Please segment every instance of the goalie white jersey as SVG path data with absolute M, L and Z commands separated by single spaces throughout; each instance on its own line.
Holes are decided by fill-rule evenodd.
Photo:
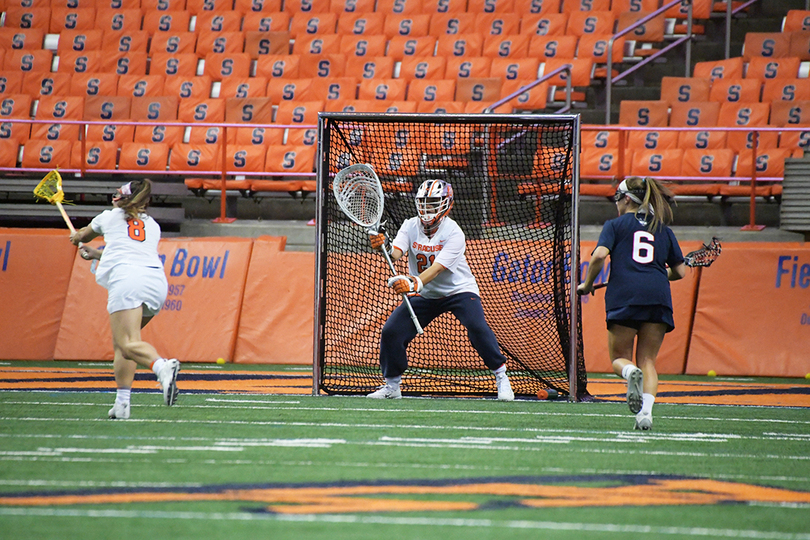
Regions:
M 414 276 L 419 275 L 435 262 L 447 268 L 425 286 L 419 295 L 432 299 L 441 298 L 464 292 L 470 292 L 480 296 L 479 288 L 465 257 L 466 245 L 466 238 L 464 233 L 455 221 L 448 217 L 444 218 L 432 238 L 425 235 L 418 217 L 413 217 L 404 222 L 392 244 L 408 256 L 409 273 Z

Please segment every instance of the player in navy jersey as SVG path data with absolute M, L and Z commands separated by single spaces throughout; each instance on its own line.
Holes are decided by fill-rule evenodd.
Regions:
M 113 209 L 104 211 L 93 219 L 90 225 L 71 234 L 70 241 L 80 247 L 80 254 L 85 259 L 99 259 L 95 274 L 96 282 L 108 290 L 107 308 L 113 338 L 114 354 L 113 366 L 117 388 L 116 401 L 108 413 L 110 419 L 128 419 L 130 415 L 130 396 L 137 365 L 152 369 L 161 385 L 166 406 L 174 405 L 177 395 L 176 379 L 181 365 L 176 359 L 163 359 L 151 344 L 141 339 L 141 330 L 160 310 L 166 298 L 168 286 L 163 266 L 157 250 L 162 231 L 156 221 L 146 214 L 151 192 L 151 181 L 145 179 L 132 181 L 120 187 L 112 197 Z M 106 248 L 99 250 L 82 244 L 103 235 Z
M 665 334 L 675 329 L 669 282 L 683 278 L 685 274 L 684 258 L 674 234 L 668 226 L 673 216 L 669 204 L 672 194 L 655 179 L 632 177 L 621 182 L 613 198 L 620 216 L 605 223 L 590 261 L 585 281 L 576 288 L 579 295 L 594 293 L 593 283 L 610 255 L 610 276 L 605 297 L 609 352 L 614 372 L 628 381 L 627 400 L 631 412 L 636 413 L 635 429 L 649 430 L 652 426 L 652 409 L 657 392 L 658 380 L 655 362 Z M 636 349 L 636 365 L 632 362 L 634 345 Z
M 386 245 L 384 234 L 370 234 L 371 247 L 378 250 L 387 249 L 393 262 L 408 254 L 409 275 L 391 277 L 387 284 L 398 294 L 410 294 L 410 303 L 423 328 L 443 313 L 451 312 L 466 329 L 472 345 L 495 376 L 499 401 L 510 401 L 515 398 L 506 372 L 506 359 L 501 352 L 495 336 L 485 319 L 478 286 L 465 257 L 466 237 L 456 222 L 447 216 L 453 205 L 453 190 L 450 184 L 442 180 L 425 180 L 418 189 L 415 199 L 418 216 L 404 221 L 391 245 Z M 401 376 L 408 367 L 407 346 L 418 333 L 403 302 L 394 310 L 383 327 L 380 346 L 380 363 L 386 384 L 368 396 L 374 398 L 401 398 Z

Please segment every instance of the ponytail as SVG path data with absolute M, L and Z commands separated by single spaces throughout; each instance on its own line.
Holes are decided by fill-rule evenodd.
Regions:
M 640 210 L 646 208 L 648 216 L 648 231 L 653 232 L 664 225 L 667 225 L 672 222 L 673 214 L 669 203 L 674 200 L 672 192 L 657 180 L 651 177 L 642 178 L 638 177 L 632 177 L 625 180 L 629 191 L 641 195 L 643 192 L 643 197 L 640 204 L 634 213 L 638 214 Z

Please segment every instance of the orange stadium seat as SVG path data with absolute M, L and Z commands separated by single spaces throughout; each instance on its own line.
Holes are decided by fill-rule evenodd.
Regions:
M 270 81 L 275 78 L 299 78 L 299 66 L 301 62 L 301 56 L 292 54 L 290 55 L 268 55 L 260 56 L 256 61 L 256 76 L 266 77 Z
M 697 62 L 693 70 L 693 77 L 699 77 L 708 78 L 713 81 L 717 79 L 726 78 L 738 79 L 743 77 L 743 69 L 744 65 L 742 57 L 736 57 L 723 60 Z
M 550 74 L 566 65 L 571 65 L 570 79 L 572 87 L 590 87 L 594 65 L 592 59 L 584 58 L 565 59 L 559 58 L 550 58 L 545 61 L 544 65 L 541 69 L 543 75 Z M 549 85 L 566 87 L 566 80 L 569 76 L 569 72 L 563 71 L 548 79 Z
M 212 83 L 210 77 L 206 76 L 184 75 L 174 75 L 165 79 L 164 90 L 166 95 L 177 96 L 183 99 L 191 98 L 192 99 L 205 99 L 210 97 Z
M 777 148 L 786 148 L 791 150 L 800 149 L 804 150 L 806 153 L 810 148 L 810 125 L 806 129 L 795 131 L 783 131 L 780 135 Z
M 0 72 L 0 94 L 15 94 L 24 93 L 29 94 L 32 92 L 22 92 L 23 83 L 24 79 L 30 74 L 17 71 L 12 71 L 8 72 Z M 45 76 L 45 74 L 38 74 L 33 76 L 38 80 L 39 76 Z
M 683 162 L 681 166 L 681 174 L 684 176 L 699 177 L 732 177 L 732 169 L 735 162 L 735 153 L 729 149 L 721 148 L 712 150 L 689 149 L 683 151 Z
M 230 98 L 237 97 L 241 98 L 254 97 L 266 97 L 268 80 L 264 77 L 227 77 L 221 80 L 218 98 Z
M 250 31 L 273 32 L 288 32 L 291 17 L 289 13 L 277 12 L 252 11 L 245 12 L 242 23 L 242 30 L 246 32 Z
M 130 125 L 122 125 L 117 122 L 129 120 L 131 111 L 131 98 L 124 96 L 89 96 L 85 98 L 83 116 L 85 120 L 110 122 L 109 124 L 92 124 L 87 126 L 86 133 L 87 140 L 94 141 L 114 142 L 118 144 L 125 142 L 133 142 L 134 127 Z
M 245 53 L 210 53 L 205 56 L 204 74 L 209 76 L 214 81 L 219 81 L 228 76 L 246 77 L 250 76 L 251 66 L 252 61 L 249 54 Z
M 236 128 L 236 135 L 235 144 L 242 145 L 250 145 L 267 146 L 273 144 L 282 144 L 284 139 L 285 129 L 281 128 L 273 128 L 269 127 Z
M 225 119 L 225 100 L 215 99 L 181 99 L 178 109 L 178 121 L 186 123 L 223 123 Z
M 479 78 L 470 78 L 457 79 L 455 100 L 465 102 L 493 102 L 498 100 L 501 96 L 501 88 L 504 81 L 500 78 L 495 77 Z
M 620 105 L 619 123 L 628 126 L 655 127 L 664 127 L 668 126 L 669 112 L 669 106 L 667 102 L 663 101 L 641 101 L 623 100 Z
M 113 96 L 117 94 L 117 89 L 119 76 L 113 73 L 74 73 L 70 77 L 69 95 L 84 96 Z
M 106 9 L 120 10 L 127 9 L 139 9 L 141 4 L 140 0 L 95 0 L 95 6 L 97 10 Z
M 494 58 L 525 58 L 528 53 L 531 36 L 526 34 L 519 34 L 515 35 L 486 35 L 482 48 L 482 56 L 488 56 Z
M 103 30 L 103 36 L 104 42 L 102 50 L 122 52 L 140 51 L 147 52 L 150 38 L 149 32 L 138 30 L 124 30 L 120 31 L 108 30 Z
M 465 103 L 454 101 L 422 101 L 417 103 L 417 112 L 420 113 L 443 114 L 461 114 L 465 112 Z
M 697 102 L 677 103 L 672 105 L 671 109 L 669 125 L 675 127 L 712 127 L 716 126 L 720 110 L 720 102 Z
M 297 146 L 312 146 L 317 144 L 317 128 L 289 128 L 287 131 L 287 138 L 285 142 L 286 145 Z
M 69 50 L 81 52 L 87 50 L 100 50 L 104 45 L 103 37 L 104 31 L 92 28 L 87 30 L 63 30 L 59 33 L 59 37 L 57 47 L 57 54 Z
M 468 0 L 467 11 L 473 13 L 512 13 L 514 10 L 514 0 Z
M 784 16 L 782 31 L 786 33 L 801 31 L 810 31 L 810 11 L 806 10 L 793 9 L 788 11 L 785 17 Z
M 161 52 L 163 53 L 178 54 L 195 53 L 197 45 L 197 34 L 189 31 L 177 31 L 175 32 L 157 32 L 152 36 L 149 47 L 149 52 L 153 54 Z
M 186 10 L 186 0 L 141 0 L 140 6 L 143 10 L 156 11 L 167 11 Z M 75 0 L 66 0 L 69 2 L 73 2 Z
M 185 32 L 190 30 L 190 12 L 183 10 L 184 11 L 148 11 L 144 13 L 142 27 L 143 30 L 151 33 L 164 32 Z
M 777 58 L 789 56 L 790 48 L 790 35 L 782 32 L 746 32 L 742 52 L 743 60 L 748 61 L 755 57 Z
M 6 50 L 13 49 L 31 49 L 38 50 L 43 48 L 45 35 L 47 29 L 39 28 L 24 28 L 2 27 L 0 30 L 0 49 Z
M 795 57 L 777 58 L 754 57 L 749 60 L 745 76 L 747 78 L 755 78 L 764 81 L 779 78 L 797 78 L 798 76 L 801 60 Z
M 581 132 L 581 146 L 583 150 L 586 148 L 609 149 L 618 149 L 621 132 L 613 130 L 593 130 L 583 129 Z
M 363 79 L 358 86 L 358 99 L 363 100 L 405 101 L 407 85 L 407 81 L 400 79 Z
M 323 111 L 323 101 L 283 101 L 278 106 L 274 122 L 277 124 L 288 125 L 296 124 L 311 125 L 317 125 L 318 121 L 318 112 Z
M 566 34 L 573 35 L 580 37 L 587 34 L 595 34 L 602 35 L 614 33 L 615 19 L 615 14 L 610 11 L 574 11 L 569 14 L 568 24 L 566 28 Z
M 620 156 L 617 148 L 602 148 L 583 146 L 582 152 L 580 158 L 580 176 L 583 178 L 596 179 L 605 178 L 616 179 L 625 175 L 619 169 Z M 610 197 L 615 189 L 611 188 L 608 193 L 599 193 Z M 580 188 L 584 195 L 593 193 L 585 193 L 585 186 L 581 184 Z M 625 167 L 629 166 L 630 160 L 625 158 Z
M 337 24 L 336 33 L 343 35 L 384 35 L 385 14 L 368 11 L 356 11 L 354 12 L 345 12 L 340 14 Z
M 630 174 L 635 176 L 672 177 L 680 176 L 684 151 L 680 149 L 670 149 L 666 150 L 654 151 L 635 150 L 630 161 Z
M 305 95 L 306 99 L 311 100 L 320 101 L 350 99 L 355 99 L 357 92 L 357 79 L 354 77 L 341 77 L 332 79 L 322 78 L 313 79 L 308 91 Z
M 756 173 L 757 177 L 783 177 L 784 173 L 784 162 L 786 158 L 791 157 L 793 150 L 785 148 L 774 148 L 772 149 L 758 150 L 756 157 Z M 736 171 L 735 175 L 742 178 L 751 177 L 753 169 L 753 156 L 751 150 L 747 150 L 740 153 L 738 157 Z
M 494 58 L 492 61 L 489 74 L 490 77 L 502 77 L 504 81 L 513 80 L 529 81 L 537 79 L 540 65 L 540 61 L 536 58 L 524 58 L 520 59 L 502 58 Z
M 744 151 L 754 148 L 754 133 L 742 131 L 728 131 L 727 138 L 725 146 L 738 154 Z M 756 134 L 756 143 L 758 148 L 774 148 L 778 147 L 778 132 L 772 131 L 761 131 Z
M 267 150 L 265 169 L 268 172 L 285 173 L 290 174 L 311 173 L 314 169 L 315 152 L 316 150 L 315 146 L 298 146 L 284 145 L 276 146 L 270 145 Z
M 425 57 L 407 57 L 403 59 L 400 66 L 399 77 L 407 80 L 418 79 L 443 79 L 446 72 L 447 62 L 446 58 L 441 56 L 437 57 L 431 56 Z
M 376 11 L 386 14 L 410 14 L 421 13 L 423 8 L 423 0 L 377 0 L 376 7 Z
M 766 81 L 763 86 L 761 101 L 767 103 L 779 100 L 789 101 L 804 100 L 810 100 L 810 79 L 805 78 L 799 79 L 780 78 Z
M 479 34 L 473 33 L 471 34 L 443 35 L 437 37 L 436 44 L 436 55 L 448 57 L 473 57 L 482 56 L 483 44 L 483 37 Z
M 229 144 L 226 149 L 226 170 L 231 174 L 240 174 L 250 172 L 255 173 L 264 171 L 266 159 L 266 147 L 255 145 L 233 145 Z
M 790 47 L 789 56 L 798 58 L 803 61 L 807 61 L 810 60 L 810 31 L 798 31 L 790 33 Z
M 82 73 L 96 73 L 105 72 L 103 60 L 107 53 L 100 51 L 73 51 L 69 50 L 59 54 L 59 61 L 57 71 L 63 73 L 81 74 Z
M 389 40 L 388 45 L 388 49 L 386 55 L 397 61 L 409 56 L 417 56 L 421 57 L 428 56 L 432 56 L 437 42 L 436 38 L 432 36 L 414 37 L 397 36 Z
M 118 89 L 117 91 L 118 95 L 127 95 L 132 97 L 157 96 L 164 96 L 165 77 L 161 75 L 123 75 L 119 77 Z
M 140 9 L 121 9 L 103 8 L 96 11 L 95 28 L 100 29 L 106 32 L 110 31 L 119 32 L 137 32 L 141 30 L 143 15 Z
M 73 144 L 71 155 L 71 160 L 70 167 L 79 169 L 84 168 L 92 170 L 94 169 L 115 170 L 117 165 L 119 146 L 116 142 L 108 142 L 98 141 L 85 143 L 84 156 L 82 152 L 82 143 L 78 141 Z
M 456 93 L 456 79 L 443 80 L 415 79 L 408 84 L 407 101 L 454 101 Z
M 118 52 L 111 54 L 104 54 L 102 58 L 102 63 L 101 70 L 105 72 L 113 72 L 119 75 L 135 74 L 140 75 L 145 75 L 147 70 L 148 56 L 146 52 L 136 51 L 125 53 Z
M 485 35 L 516 35 L 520 33 L 520 27 L 521 17 L 517 12 L 509 13 L 499 13 L 478 13 L 475 17 L 475 30 Z
M 12 50 L 7 52 L 4 58 L 3 70 L 8 71 L 16 70 L 23 72 L 50 72 L 53 61 L 53 53 L 48 50 L 35 50 Z
M 329 11 L 341 15 L 345 14 L 364 13 L 373 12 L 375 7 L 376 0 L 330 0 L 330 6 Z
M 546 108 L 547 104 L 549 88 L 548 83 L 544 82 L 520 93 L 505 106 L 524 111 L 532 111 Z M 512 80 L 506 79 L 501 88 L 501 97 L 505 98 L 531 83 L 534 80 Z M 495 112 L 508 112 L 510 111 L 500 108 Z
M 271 99 L 266 97 L 257 97 L 253 98 L 227 98 L 225 108 L 225 119 L 226 123 L 268 124 L 272 122 L 273 112 Z
M 762 84 L 758 79 L 725 78 L 715 80 L 712 85 L 709 96 L 709 101 L 730 102 L 750 102 L 759 101 L 761 92 Z
M 302 78 L 328 78 L 343 77 L 345 73 L 346 56 L 339 54 L 325 54 L 307 58 L 306 55 L 299 67 L 299 76 Z
M 69 140 L 74 141 L 79 139 L 80 126 L 76 124 L 63 124 L 59 121 L 68 120 L 81 120 L 84 112 L 84 97 L 78 96 L 41 96 L 36 110 L 35 119 L 40 120 L 55 120 L 54 124 L 33 124 L 31 130 L 31 139 L 62 140 Z
M 23 154 L 21 162 L 21 167 L 26 168 L 54 169 L 62 166 L 69 166 L 71 159 L 72 143 L 65 140 L 56 140 L 52 141 L 40 139 L 31 139 L 23 144 Z
M 644 43 L 659 43 L 663 41 L 665 36 L 665 17 L 659 16 L 636 27 L 626 35 L 626 39 Z M 619 13 L 617 21 L 617 32 L 621 31 L 632 26 L 641 19 L 649 15 L 651 11 L 657 10 L 657 8 L 652 10 L 640 12 L 620 11 L 613 11 Z
M 562 0 L 514 0 L 514 7 L 515 13 L 536 15 L 534 14 L 557 13 L 561 12 L 561 6 Z
M 337 14 L 325 12 L 297 12 L 292 17 L 289 29 L 290 37 L 295 38 L 324 34 L 335 34 L 337 26 L 338 18 Z
M 390 13 L 385 16 L 383 32 L 388 39 L 395 37 L 423 37 L 428 36 L 431 17 L 431 14 L 396 14 Z
M 154 143 L 165 144 L 170 147 L 176 144 L 183 142 L 185 128 L 181 126 L 174 126 L 168 125 L 139 125 L 135 127 L 133 142 L 138 143 Z
M 562 11 L 569 13 L 577 11 L 602 11 L 611 9 L 611 4 L 610 0 L 562 0 Z
M 267 95 L 274 103 L 278 104 L 285 101 L 301 100 L 305 99 L 310 87 L 314 80 L 310 78 L 300 79 L 280 79 L 272 78 L 268 80 L 267 91 Z
M 376 171 L 383 177 L 399 177 L 412 176 L 418 174 L 420 169 L 420 162 L 421 154 L 415 146 L 411 145 L 398 145 L 391 142 L 383 142 L 375 141 L 374 153 L 375 157 Z
M 131 119 L 137 121 L 163 123 L 176 121 L 178 117 L 180 98 L 176 96 L 162 96 L 147 96 L 133 97 L 131 102 L 130 115 Z
M 682 77 L 674 77 L 664 76 L 661 81 L 661 100 L 670 104 L 694 101 L 709 101 L 711 82 L 708 78 Z
M 456 11 L 448 11 L 439 13 L 432 13 L 430 23 L 429 34 L 433 36 L 462 34 L 473 33 L 476 31 L 476 14 Z
M 244 52 L 250 55 L 251 59 L 257 59 L 264 55 L 269 55 L 288 54 L 291 48 L 289 34 L 288 32 L 275 32 L 245 31 L 244 36 Z
M 187 0 L 185 9 L 193 15 L 202 15 L 206 13 L 215 12 L 221 13 L 234 10 L 233 11 L 241 14 L 245 11 L 241 9 L 234 9 L 234 4 L 233 0 Z M 252 0 L 251 5 L 252 8 L 260 8 L 259 11 L 266 9 L 272 11 L 281 9 L 279 0 Z
M 227 54 L 242 53 L 245 48 L 245 39 L 244 34 L 240 31 L 223 31 L 221 32 L 201 32 L 200 36 L 197 40 L 195 53 L 200 57 L 204 57 L 211 53 L 220 54 Z M 253 58 L 249 53 L 245 52 L 249 58 Z
M 26 119 L 31 118 L 31 110 L 33 101 L 31 95 L 13 94 L 5 94 L 0 97 L 0 139 L 5 140 L 14 140 L 22 142 L 30 138 L 31 124 L 5 122 L 4 120 L 11 119 Z
M 202 144 L 180 143 L 174 145 L 171 149 L 171 153 L 169 161 L 169 170 L 176 171 L 186 170 L 193 171 L 197 173 L 221 171 L 222 167 L 221 162 L 221 150 L 217 144 Z
M 467 0 L 422 0 L 422 12 L 434 14 L 437 13 L 452 13 L 465 12 L 467 5 Z
M 302 36 L 295 40 L 293 47 L 293 53 L 303 55 L 319 55 L 328 54 L 333 51 L 338 51 L 340 46 L 340 41 L 343 36 L 336 34 L 320 34 L 318 35 L 310 35 Z
M 744 127 L 751 126 L 764 126 L 768 124 L 770 112 L 770 104 L 757 102 L 739 103 L 725 102 L 721 104 L 717 122 L 718 126 Z
M 390 57 L 372 57 L 368 58 L 360 57 L 348 57 L 346 64 L 345 75 L 354 77 L 358 79 L 373 79 L 378 78 L 385 79 L 393 77 L 394 65 L 394 58 Z
M 49 28 L 49 33 L 58 34 L 64 30 L 75 30 L 84 31 L 93 29 L 95 21 L 96 12 L 95 8 L 78 8 L 56 7 L 52 6 L 51 11 L 51 18 Z
M 659 8 L 659 0 L 612 0 L 611 9 L 612 11 L 621 13 L 626 12 L 636 13 L 643 12 L 651 13 Z
M 39 29 L 45 32 L 49 31 L 51 16 L 51 7 L 32 8 L 22 7 L 8 7 L 5 12 L 4 26 L 9 28 L 32 29 Z
M 577 58 L 588 58 L 597 63 L 607 63 L 609 41 L 613 35 L 587 34 L 579 38 L 577 49 Z M 624 59 L 625 38 L 622 37 L 615 40 L 612 52 L 612 62 L 619 63 Z
M 678 137 L 679 133 L 676 131 L 664 131 L 652 130 L 650 131 L 629 131 L 627 137 L 627 148 L 637 150 L 662 150 L 678 148 Z
M 446 68 L 444 78 L 449 79 L 455 78 L 484 77 L 489 77 L 492 64 L 492 58 L 480 56 L 478 57 L 451 57 L 447 59 Z
M 715 150 L 727 147 L 727 131 L 682 131 L 678 133 L 678 147 L 687 150 L 691 149 L 704 150 Z
M 22 74 L 18 74 L 23 76 L 23 81 L 21 87 L 21 92 L 36 97 L 42 96 L 63 95 L 70 95 L 71 74 L 62 73 L 29 72 Z
M 559 36 L 555 35 L 541 36 L 537 35 L 532 37 L 528 52 L 529 56 L 543 59 L 556 58 L 563 58 L 570 59 L 576 57 L 576 51 L 579 39 L 575 36 L 567 35 L 563 35 Z
M 547 13 L 538 15 L 530 15 L 522 18 L 520 33 L 534 35 L 552 35 L 561 36 L 566 34 L 569 20 L 569 15 L 566 13 Z
M 188 131 L 188 137 L 187 144 L 193 145 L 216 146 L 220 145 L 222 138 L 225 134 L 225 129 L 220 126 L 192 126 Z M 227 130 L 227 140 L 228 144 L 234 144 L 236 137 L 235 130 Z M 182 140 L 176 144 L 183 144 Z
M 693 0 L 692 4 L 692 14 L 694 19 L 708 19 L 711 15 L 713 0 Z M 682 2 L 668 9 L 665 13 L 665 17 L 684 19 L 688 16 L 688 5 L 684 5 Z
M 343 35 L 340 40 L 339 48 L 339 52 L 350 56 L 369 57 L 376 57 L 385 56 L 388 40 L 383 34 L 363 34 L 361 35 Z

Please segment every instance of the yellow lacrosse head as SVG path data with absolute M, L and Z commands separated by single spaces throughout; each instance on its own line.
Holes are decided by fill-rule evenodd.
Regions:
M 38 198 L 45 200 L 52 204 L 61 203 L 64 199 L 64 193 L 62 189 L 62 180 L 61 176 L 57 170 L 53 170 L 46 175 L 39 183 L 34 190 L 34 195 Z

